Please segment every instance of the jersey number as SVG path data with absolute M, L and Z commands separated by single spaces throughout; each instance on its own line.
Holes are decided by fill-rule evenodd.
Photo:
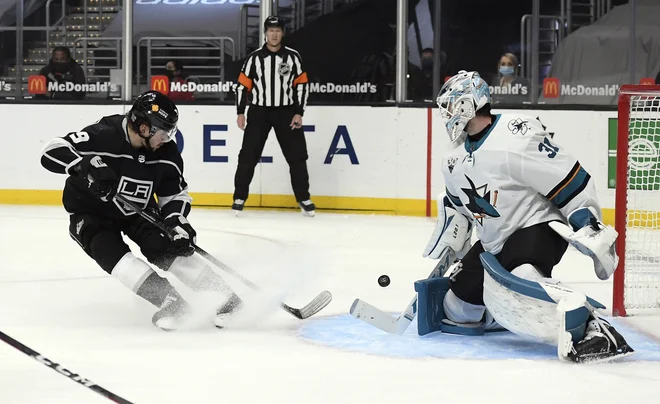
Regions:
M 84 132 L 73 132 L 68 135 L 70 138 L 72 142 L 77 144 L 79 143 L 88 141 L 90 139 L 88 133 Z
M 559 150 L 559 147 L 552 145 L 548 139 L 549 138 L 544 138 L 544 139 L 543 143 L 539 143 L 538 148 L 539 151 L 548 153 L 548 158 L 554 158 L 557 154 Z

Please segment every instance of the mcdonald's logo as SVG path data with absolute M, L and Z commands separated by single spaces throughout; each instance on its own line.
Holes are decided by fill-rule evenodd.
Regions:
M 655 78 L 650 77 L 640 78 L 640 85 L 655 85 Z
M 31 94 L 40 95 L 46 93 L 46 77 L 41 75 L 32 75 L 28 77 L 28 92 Z
M 560 83 L 558 78 L 552 77 L 546 77 L 543 81 L 543 98 L 558 98 L 559 96 Z
M 163 75 L 156 76 L 151 76 L 151 90 L 160 92 L 165 95 L 169 94 L 170 87 L 169 78 Z

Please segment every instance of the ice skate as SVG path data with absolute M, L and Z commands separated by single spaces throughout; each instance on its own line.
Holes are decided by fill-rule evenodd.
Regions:
M 634 350 L 630 347 L 622 336 L 606 321 L 600 318 L 592 317 L 588 323 L 584 339 L 575 344 L 568 354 L 568 358 L 577 363 L 589 363 L 606 362 L 619 359 L 633 354 Z
M 239 199 L 235 199 L 232 205 L 232 209 L 237 217 L 238 215 L 239 217 L 239 213 L 243 211 L 245 200 Z
M 214 319 L 214 323 L 217 328 L 224 328 L 227 318 L 241 308 L 243 304 L 242 300 L 234 293 L 222 306 L 217 309 L 215 318 Z
M 315 215 L 315 206 L 312 202 L 311 200 L 300 201 L 299 204 L 300 208 L 303 215 L 309 217 L 314 217 Z
M 191 311 L 191 307 L 189 305 L 176 291 L 173 291 L 167 295 L 158 311 L 152 316 L 152 323 L 157 327 L 165 331 L 175 331 L 180 327 L 184 320 Z

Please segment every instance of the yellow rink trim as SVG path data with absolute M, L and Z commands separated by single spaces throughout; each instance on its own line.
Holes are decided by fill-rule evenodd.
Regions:
M 413 216 L 426 216 L 426 202 L 422 199 L 406 199 L 382 198 L 318 196 L 314 196 L 313 201 L 319 211 L 328 211 L 340 213 L 356 213 Z M 61 205 L 62 191 L 48 190 L 0 190 L 0 204 L 33 205 Z M 292 195 L 266 195 L 252 194 L 246 203 L 246 207 L 265 209 L 298 209 L 297 203 Z M 204 193 L 191 193 L 194 206 L 207 207 L 229 208 L 232 203 L 232 194 Z M 436 216 L 436 205 L 432 202 L 432 214 Z
M 318 196 L 313 196 L 313 200 L 319 211 L 327 211 L 341 213 L 376 214 L 410 216 L 426 216 L 426 201 L 422 199 L 406 199 L 384 198 Z M 54 190 L 0 190 L 0 204 L 33 205 L 61 205 L 62 192 Z M 252 194 L 246 203 L 246 207 L 265 209 L 297 209 L 295 198 L 291 195 L 266 195 Z M 207 207 L 229 208 L 232 203 L 232 194 L 202 193 L 191 193 L 194 206 Z M 645 226 L 660 229 L 660 213 L 647 212 L 636 214 L 638 218 L 647 217 L 652 223 L 647 222 Z M 606 208 L 602 210 L 605 224 L 614 226 L 614 209 Z M 431 201 L 432 216 L 437 216 L 437 207 L 435 201 Z

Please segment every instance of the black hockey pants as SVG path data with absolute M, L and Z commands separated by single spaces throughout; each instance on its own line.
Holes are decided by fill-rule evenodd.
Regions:
M 295 113 L 293 107 L 268 107 L 250 106 L 241 148 L 238 159 L 238 164 L 235 176 L 235 191 L 233 196 L 234 200 L 238 199 L 247 200 L 249 193 L 249 187 L 254 175 L 255 168 L 260 159 L 271 128 L 275 130 L 276 137 L 290 169 L 291 183 L 295 197 L 298 202 L 310 199 L 309 188 L 309 177 L 306 162 L 308 158 L 306 140 L 302 128 L 292 129 L 290 123 Z

